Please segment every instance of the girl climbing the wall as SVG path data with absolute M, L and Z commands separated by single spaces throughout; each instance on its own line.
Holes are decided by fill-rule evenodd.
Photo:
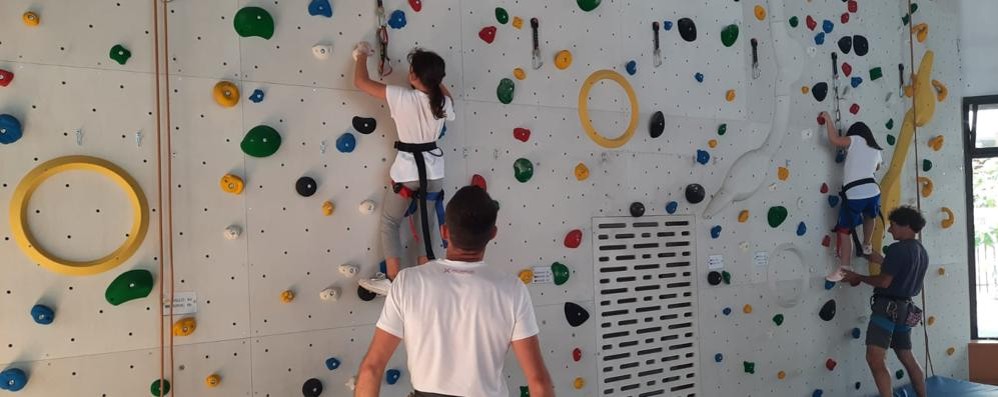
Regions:
M 422 243 L 425 253 L 418 258 L 419 266 L 434 258 L 431 239 L 428 203 L 433 202 L 437 218 L 442 217 L 444 165 L 443 152 L 436 144 L 446 121 L 455 119 L 451 95 L 442 82 L 445 75 L 445 62 L 438 54 L 416 48 L 408 56 L 410 67 L 408 75 L 409 87 L 386 85 L 370 79 L 366 61 L 373 51 L 367 42 L 356 44 L 353 54 L 355 61 L 354 83 L 357 88 L 374 97 L 386 101 L 397 128 L 398 140 L 394 145 L 398 152 L 390 170 L 392 189 L 384 194 L 379 232 L 388 274 L 378 274 L 372 279 L 360 280 L 360 286 L 374 293 L 386 295 L 393 280 L 400 270 L 403 249 L 399 231 L 403 218 L 412 212 L 412 231 Z
M 825 111 L 821 115 L 827 128 L 828 141 L 835 147 L 848 149 L 844 165 L 843 185 L 839 194 L 842 198 L 838 220 L 834 230 L 836 234 L 839 267 L 826 277 L 829 281 L 840 281 L 843 277 L 842 269 L 851 270 L 853 239 L 856 235 L 856 227 L 863 225 L 862 253 L 864 257 L 872 253 L 871 240 L 876 219 L 880 214 L 880 191 L 873 174 L 879 170 L 882 161 L 881 148 L 867 125 L 862 122 L 856 122 L 848 130 L 846 136 L 840 136 L 834 125 L 832 117 Z

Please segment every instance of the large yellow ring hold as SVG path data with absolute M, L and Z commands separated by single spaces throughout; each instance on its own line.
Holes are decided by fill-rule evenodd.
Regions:
M 580 121 L 589 138 L 599 145 L 606 148 L 617 148 L 623 146 L 631 139 L 638 124 L 638 116 L 639 104 L 635 93 L 632 87 L 624 77 L 615 71 L 605 69 L 597 71 L 592 74 L 584 81 L 580 90 L 578 105 Z M 631 109 L 631 115 L 629 124 L 623 135 L 613 139 L 610 139 L 603 136 L 593 127 L 589 116 L 588 105 L 588 95 L 593 85 L 598 82 L 607 79 L 612 80 L 618 83 L 627 94 Z
M 47 161 L 28 172 L 18 185 L 11 200 L 10 211 L 11 228 L 16 242 L 29 257 L 51 271 L 68 275 L 93 275 L 109 270 L 121 264 L 133 255 L 144 240 L 149 221 L 147 216 L 148 204 L 143 192 L 135 180 L 122 169 L 110 162 L 102 159 L 86 156 L 66 156 Z M 76 262 L 55 257 L 39 245 L 27 225 L 28 204 L 35 190 L 48 178 L 62 172 L 73 170 L 93 171 L 110 178 L 126 191 L 132 206 L 133 222 L 127 239 L 118 249 L 103 257 L 92 261 Z

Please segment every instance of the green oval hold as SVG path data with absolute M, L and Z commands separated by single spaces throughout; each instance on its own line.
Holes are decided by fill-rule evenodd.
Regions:
M 722 44 L 727 47 L 733 46 L 737 40 L 739 35 L 739 28 L 736 24 L 732 24 L 727 26 L 722 29 L 721 36 Z
M 248 155 L 260 158 L 267 157 L 275 153 L 279 148 L 281 144 L 281 135 L 273 128 L 266 125 L 258 125 L 247 132 L 240 145 L 243 152 Z
M 727 131 L 727 124 L 725 123 L 718 126 L 717 133 L 719 136 L 724 136 Z
M 767 216 L 768 222 L 771 227 L 775 228 L 779 226 L 786 220 L 788 216 L 788 211 L 786 207 L 780 206 L 774 206 L 769 209 Z
M 154 280 L 152 273 L 147 270 L 137 269 L 125 272 L 118 276 L 110 283 L 105 292 L 105 298 L 107 302 L 114 306 L 133 300 L 147 297 L 152 292 Z
M 731 275 L 730 273 L 726 271 L 722 271 L 722 282 L 723 280 L 724 284 L 729 285 L 731 284 Z
M 796 28 L 799 24 L 799 18 L 796 16 L 794 16 L 789 19 L 789 25 L 794 28 Z
M 931 170 L 933 166 L 933 164 L 930 160 L 926 159 L 924 159 L 922 163 L 922 166 L 923 172 L 927 172 Z
M 109 56 L 111 59 L 122 65 L 126 64 L 128 60 L 131 56 L 131 52 L 126 48 L 119 44 L 112 47 L 110 51 Z
M 237 11 L 233 19 L 233 26 L 239 36 L 244 37 L 259 37 L 265 39 L 270 39 L 273 35 L 275 28 L 274 20 L 270 13 L 264 9 L 259 7 L 245 7 Z
M 500 24 L 504 24 L 508 23 L 509 19 L 509 15 L 508 13 L 504 8 L 500 7 L 496 7 L 495 10 L 495 15 L 497 20 Z
M 497 96 L 500 101 L 504 104 L 508 104 L 512 102 L 515 89 L 515 84 L 511 79 L 507 78 L 503 78 L 500 82 L 497 88 Z
M 893 119 L 889 119 L 886 123 L 885 125 L 888 130 L 889 130 L 893 129 L 894 125 L 894 121 Z
M 772 319 L 773 322 L 778 326 L 782 325 L 782 324 L 784 321 L 784 316 L 781 314 L 776 314 Z
M 558 262 L 554 262 L 551 267 L 554 278 L 555 285 L 562 285 L 567 282 L 570 277 L 570 272 L 567 266 Z
M 515 161 L 514 166 L 514 175 L 517 180 L 522 183 L 529 181 L 532 177 L 534 172 L 533 165 L 531 161 L 524 158 L 520 158 Z
M 895 136 L 890 134 L 888 135 L 887 136 L 887 143 L 892 146 L 895 144 L 896 140 Z
M 593 10 L 599 6 L 602 0 L 577 0 L 578 6 L 584 11 L 588 12 Z
M 168 394 L 171 388 L 169 380 L 157 379 L 151 384 L 150 389 L 151 394 L 158 397 L 162 395 L 164 396 Z M 161 383 L 162 385 L 162 394 L 161 391 Z

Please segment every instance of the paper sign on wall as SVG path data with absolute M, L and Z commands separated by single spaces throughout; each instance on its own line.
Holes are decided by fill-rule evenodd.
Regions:
M 196 292 L 179 292 L 174 295 L 173 302 L 173 315 L 180 315 L 193 314 L 197 312 L 197 307 Z M 170 315 L 170 304 L 167 298 L 164 298 L 163 305 L 163 314 L 167 316 Z
M 553 272 L 550 266 L 544 267 L 533 267 L 533 284 L 553 284 L 554 281 Z
M 711 270 L 718 270 L 724 268 L 724 259 L 722 255 L 710 255 L 708 258 L 708 268 Z
M 768 252 L 763 251 L 755 252 L 753 259 L 755 266 L 762 267 L 768 266 L 769 260 L 769 256 Z

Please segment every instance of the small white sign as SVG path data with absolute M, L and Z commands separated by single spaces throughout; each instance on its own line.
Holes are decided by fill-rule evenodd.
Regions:
M 533 277 L 532 284 L 553 284 L 554 282 L 553 272 L 550 266 L 545 267 L 533 267 Z
M 768 266 L 769 260 L 769 256 L 768 252 L 763 251 L 755 252 L 753 259 L 755 266 L 762 267 Z
M 722 255 L 710 255 L 708 259 L 708 268 L 711 270 L 719 270 L 724 268 L 724 259 Z
M 197 312 L 197 301 L 195 292 L 179 292 L 174 295 L 173 302 L 173 315 L 182 315 L 193 314 Z M 164 297 L 163 306 L 164 311 L 163 314 L 168 316 L 170 313 L 170 302 Z

